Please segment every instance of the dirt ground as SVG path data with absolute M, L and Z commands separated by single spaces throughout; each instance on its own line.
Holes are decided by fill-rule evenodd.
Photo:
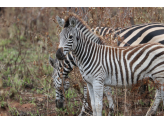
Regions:
M 4 101 L 7 102 L 6 104 L 0 107 L 0 116 L 14 116 L 12 115 L 21 116 L 33 116 L 31 115 L 40 116 L 46 116 L 44 115 L 52 116 L 56 116 L 55 108 L 56 108 L 54 99 L 48 99 L 52 101 L 50 103 L 49 101 L 47 105 L 47 98 L 46 95 L 42 94 L 29 93 L 31 92 L 29 90 L 25 90 L 25 92 L 20 92 L 20 93 L 15 96 L 17 96 L 21 97 L 21 101 L 16 99 L 14 94 L 9 97 L 6 97 Z M 2 91 L 3 90 L 5 93 L 5 91 L 9 91 L 10 88 L 8 88 L 4 89 L 1 89 L 1 93 Z
M 25 92 L 20 92 L 15 95 L 14 93 L 10 92 L 11 91 L 9 87 L 7 88 L 1 88 L 0 91 L 0 96 L 1 98 L 4 94 L 4 93 L 8 92 L 13 93 L 9 95 L 4 97 L 4 102 L 7 102 L 2 105 L 2 103 L 1 102 L 0 112 L 0 116 L 57 116 L 61 115 L 68 116 L 76 116 L 80 113 L 81 107 L 81 105 L 75 106 L 74 104 L 73 108 L 79 111 L 74 114 L 68 114 L 68 112 L 65 112 L 56 108 L 55 102 L 55 98 L 51 97 L 48 98 L 46 95 L 42 94 L 31 93 L 31 89 L 27 89 L 23 91 Z M 134 99 L 137 93 L 139 92 L 133 93 L 135 92 L 127 92 L 126 105 L 126 110 L 125 107 L 125 97 L 122 95 L 116 96 L 115 101 L 115 111 L 113 115 L 118 116 L 145 116 L 146 113 L 150 106 L 151 101 L 153 98 L 149 95 L 148 95 L 143 99 L 137 100 Z M 103 115 L 107 116 L 109 111 L 107 101 L 105 96 L 104 95 L 103 114 Z M 157 116 L 164 116 L 163 108 L 162 103 L 161 103 L 158 109 Z M 84 113 L 85 117 L 89 115 L 89 112 L 85 111 L 88 113 Z M 122 90 L 118 90 L 117 94 L 121 93 Z M 72 102 L 74 102 L 75 98 L 71 98 Z M 77 100 L 75 100 L 79 103 L 81 102 Z M 140 96 L 139 94 L 138 97 Z M 21 101 L 20 99 L 21 96 Z

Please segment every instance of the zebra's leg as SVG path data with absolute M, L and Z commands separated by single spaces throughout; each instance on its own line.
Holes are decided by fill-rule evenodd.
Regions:
M 152 105 L 149 109 L 147 113 L 146 112 L 146 116 L 148 116 L 155 115 L 159 104 L 161 100 L 161 94 L 159 89 L 156 89 L 156 92 L 154 101 Z
M 152 106 L 150 107 L 146 115 L 146 116 L 155 115 L 157 111 L 157 109 L 162 99 L 164 103 L 164 92 L 163 88 L 164 90 L 163 82 L 164 84 L 164 80 L 161 76 L 161 79 L 160 77 L 156 79 L 154 79 L 154 82 L 158 82 L 159 84 L 159 86 L 156 90 L 155 99 Z M 156 74 L 156 76 L 160 76 L 160 74 Z
M 103 92 L 104 84 L 100 81 L 94 81 L 93 85 L 94 95 L 95 100 L 95 104 L 97 115 L 97 116 L 101 116 L 102 114 L 102 105 L 103 107 L 102 103 L 103 97 Z
M 87 96 L 86 98 L 87 94 L 86 96 L 87 92 L 87 88 L 85 84 L 84 85 L 84 90 L 83 91 L 84 95 L 82 108 L 80 113 L 79 116 L 82 116 L 84 111 L 85 111 L 85 104 L 87 105 L 89 103 L 86 104 L 86 102 Z
M 84 85 L 84 91 L 83 89 L 84 93 L 84 97 L 83 102 L 82 109 L 79 115 L 80 116 L 82 116 L 85 111 L 85 109 L 90 110 L 92 109 L 90 108 L 88 103 L 87 100 L 87 87 L 85 83 Z
M 114 111 L 114 105 L 112 95 L 112 89 L 108 86 L 104 86 L 104 92 L 107 97 L 109 105 L 109 111 L 108 116 L 109 116 L 113 115 Z
M 91 84 L 87 83 L 88 88 L 91 101 L 92 108 L 93 112 L 93 116 L 96 116 L 97 115 L 96 111 L 95 102 L 95 98 L 94 94 L 93 87 Z

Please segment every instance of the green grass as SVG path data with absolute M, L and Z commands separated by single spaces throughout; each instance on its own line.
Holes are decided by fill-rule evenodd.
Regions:
M 2 46 L 9 45 L 11 42 L 11 40 L 7 39 L 1 39 L 0 42 L 0 46 Z
M 12 116 L 18 116 L 19 114 L 18 110 L 14 107 L 10 107 L 9 105 L 9 111 Z

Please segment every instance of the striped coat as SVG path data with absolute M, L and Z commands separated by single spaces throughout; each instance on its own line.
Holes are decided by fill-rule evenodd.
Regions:
M 138 80 L 141 80 L 146 77 L 151 77 L 154 81 L 157 79 L 161 80 L 161 83 L 163 83 L 163 76 L 161 76 L 164 68 L 162 67 L 159 72 L 158 64 L 163 65 L 162 62 L 164 58 L 162 58 L 164 47 L 163 45 L 155 44 L 147 44 L 130 47 L 122 48 L 106 46 L 100 45 L 93 42 L 101 42 L 101 38 L 90 31 L 86 24 L 80 20 L 77 16 L 74 15 L 69 17 L 66 21 L 67 24 L 60 34 L 60 43 L 59 48 L 57 52 L 57 57 L 60 59 L 64 58 L 59 56 L 62 52 L 65 56 L 71 49 L 76 58 L 79 68 L 84 80 L 86 81 L 89 88 L 90 95 L 93 112 L 93 115 L 101 115 L 102 107 L 102 99 L 103 89 L 104 85 L 110 86 L 121 87 L 132 87 L 132 85 L 136 84 Z M 156 98 L 153 107 L 147 114 L 148 116 L 152 110 L 155 112 L 159 104 L 158 103 L 159 98 L 163 92 L 157 89 Z M 147 51 L 148 53 L 150 55 L 147 55 Z M 160 87 L 163 88 L 163 86 Z

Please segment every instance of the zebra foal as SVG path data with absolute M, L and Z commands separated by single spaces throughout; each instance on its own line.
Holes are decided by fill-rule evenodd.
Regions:
M 60 53 L 65 55 L 69 53 L 68 52 L 72 51 L 77 61 L 77 65 L 79 68 L 84 80 L 87 84 L 89 90 L 91 101 L 92 108 L 93 112 L 93 115 L 101 115 L 102 111 L 102 101 L 104 85 L 107 86 L 111 86 L 121 88 L 130 88 L 134 85 L 140 80 L 146 77 L 151 77 L 154 81 L 157 80 L 161 85 L 160 89 L 156 90 L 155 100 L 154 103 L 147 113 L 146 115 L 150 115 L 155 113 L 159 104 L 161 99 L 164 100 L 164 93 L 163 89 L 164 77 L 163 72 L 164 74 L 164 46 L 159 44 L 143 44 L 136 46 L 126 47 L 120 48 L 122 47 L 117 47 L 105 46 L 94 43 L 96 41 L 98 42 L 102 40 L 99 36 L 90 31 L 90 28 L 77 16 L 73 14 L 69 16 L 66 20 L 66 24 L 60 34 L 60 43 L 59 48 L 56 55 L 59 60 L 63 60 L 63 57 L 60 57 Z

